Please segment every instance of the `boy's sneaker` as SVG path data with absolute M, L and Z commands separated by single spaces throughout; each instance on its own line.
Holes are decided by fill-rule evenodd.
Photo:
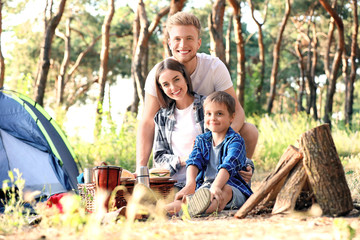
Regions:
M 189 200 L 188 205 L 188 210 L 190 217 L 193 217 L 197 215 L 201 214 L 205 212 L 209 206 L 211 202 L 211 198 L 210 200 L 211 195 L 210 190 L 206 188 L 201 188 L 192 195 Z

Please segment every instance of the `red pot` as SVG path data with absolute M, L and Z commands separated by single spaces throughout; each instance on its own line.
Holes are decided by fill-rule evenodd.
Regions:
M 121 174 L 122 172 L 122 168 L 117 166 L 112 166 L 106 165 L 104 166 L 98 166 L 93 168 L 93 172 L 95 180 L 96 187 L 99 188 L 104 189 L 108 191 L 112 191 L 117 185 L 120 185 Z

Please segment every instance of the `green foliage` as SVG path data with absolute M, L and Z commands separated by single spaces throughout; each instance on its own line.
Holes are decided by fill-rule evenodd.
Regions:
M 79 139 L 74 139 L 72 140 L 75 151 L 76 154 L 83 167 L 91 167 L 98 165 L 102 162 L 106 162 L 110 165 L 120 166 L 131 171 L 135 171 L 136 159 L 136 138 L 137 120 L 132 114 L 128 113 L 124 117 L 119 131 L 117 131 L 116 125 L 110 121 L 108 121 L 108 125 L 102 127 L 101 136 L 93 143 L 84 142 Z M 106 118 L 102 121 L 106 122 Z
M 318 125 L 319 124 L 305 114 L 293 115 L 281 114 L 272 116 L 266 116 L 260 117 L 258 116 L 248 117 L 247 121 L 256 125 L 259 132 L 259 138 L 254 158 L 256 169 L 262 171 L 267 171 L 273 169 L 286 149 L 290 145 L 296 145 L 296 141 L 302 133 Z
M 24 203 L 24 194 L 23 190 L 26 182 L 22 178 L 21 174 L 18 169 L 14 170 L 16 177 L 12 171 L 8 171 L 8 175 L 11 181 L 7 180 L 3 181 L 2 185 L 2 189 L 8 197 L 4 203 L 5 209 L 4 214 L 0 214 L 0 232 L 4 232 L 7 233 L 15 231 L 20 229 L 27 224 L 26 217 L 30 216 L 29 215 L 29 211 L 26 211 L 23 205 Z

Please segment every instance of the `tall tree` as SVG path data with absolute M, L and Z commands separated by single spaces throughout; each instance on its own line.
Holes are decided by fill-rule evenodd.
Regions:
M 233 14 L 230 14 L 229 17 L 228 26 L 226 34 L 226 38 L 225 43 L 226 41 L 225 48 L 225 59 L 226 63 L 225 63 L 229 71 L 230 71 L 231 52 L 231 33 L 233 18 Z
M 332 114 L 333 104 L 333 98 L 335 93 L 337 76 L 341 61 L 341 57 L 343 52 L 345 43 L 344 42 L 344 28 L 342 20 L 337 13 L 335 9 L 331 7 L 329 3 L 325 0 L 319 0 L 321 4 L 334 20 L 337 27 L 338 33 L 338 44 L 336 52 L 334 58 L 330 74 L 328 79 L 329 83 L 327 90 L 325 105 L 325 111 L 323 119 L 325 123 L 331 124 L 331 120 L 330 118 Z
M 345 84 L 346 84 L 345 105 L 345 121 L 347 124 L 351 124 L 352 116 L 353 112 L 354 92 L 354 85 L 356 77 L 356 72 L 357 66 L 356 59 L 357 47 L 358 29 L 359 25 L 358 20 L 357 6 L 358 2 L 357 0 L 352 0 L 353 24 L 351 48 L 350 62 L 351 66 L 351 70 L 350 75 Z
M 258 28 L 258 40 L 259 54 L 259 58 L 261 66 L 260 75 L 260 82 L 256 89 L 256 100 L 259 105 L 260 103 L 265 76 L 265 49 L 264 45 L 262 27 L 265 23 L 266 22 L 268 5 L 268 0 L 265 1 L 264 6 L 264 14 L 262 23 L 259 22 L 256 18 L 254 14 L 255 8 L 252 0 L 248 0 L 248 3 L 251 9 L 252 18 L 256 24 Z
M 135 83 L 134 85 L 136 89 L 136 94 L 130 110 L 137 113 L 137 107 L 139 101 L 143 102 L 145 94 L 144 92 L 144 88 L 147 71 L 148 70 L 143 68 L 147 66 L 147 61 L 148 43 L 149 39 L 158 25 L 162 17 L 169 13 L 170 9 L 169 7 L 162 8 L 155 17 L 151 24 L 149 24 L 143 0 L 139 0 L 139 2 L 137 10 L 136 19 L 134 22 L 134 28 L 133 26 L 134 35 L 136 34 L 138 35 L 134 36 L 132 67 L 131 71 L 132 77 Z
M 182 10 L 185 4 L 186 0 L 171 0 L 170 5 L 170 9 L 168 14 L 168 18 L 169 17 Z M 164 58 L 171 56 L 172 56 L 172 54 L 168 45 L 168 37 L 169 39 L 167 28 L 166 30 L 165 23 L 164 22 L 163 33 L 163 42 L 164 54 Z
M 110 45 L 110 30 L 111 24 L 115 11 L 114 0 L 108 0 L 108 9 L 106 14 L 104 20 L 102 27 L 102 44 L 100 56 L 99 80 L 100 87 L 98 100 L 97 104 L 96 119 L 95 136 L 99 136 L 101 127 L 102 117 L 103 104 L 105 92 L 105 87 L 107 78 L 108 70 L 109 51 Z
M 244 40 L 242 34 L 241 13 L 241 9 L 240 2 L 237 0 L 228 0 L 230 5 L 232 6 L 234 14 L 234 26 L 235 40 L 237 48 L 237 86 L 236 91 L 237 97 L 241 105 L 244 106 L 245 98 L 245 59 Z
M 212 56 L 216 56 L 217 57 L 226 64 L 225 51 L 225 47 L 223 37 L 223 26 L 224 20 L 225 4 L 226 0 L 216 0 L 213 4 L 211 13 L 209 15 L 208 19 L 208 23 L 210 38 L 210 52 Z
M 298 38 L 298 39 L 295 43 L 295 50 L 296 54 L 298 57 L 298 63 L 300 71 L 300 80 L 298 86 L 299 84 L 299 95 L 297 101 L 297 111 L 299 112 L 304 110 L 302 103 L 304 91 L 305 89 L 305 72 L 304 57 L 300 47 L 301 43 L 301 36 L 299 33 Z
M 57 93 L 56 97 L 57 99 L 56 101 L 59 106 L 63 103 L 63 97 L 64 93 L 65 83 L 67 80 L 67 69 L 70 61 L 71 45 L 71 37 L 70 39 L 71 34 L 71 30 L 70 26 L 72 18 L 70 17 L 69 17 L 66 22 L 66 28 L 65 33 L 60 32 L 59 30 L 55 32 L 56 35 L 64 40 L 64 45 L 65 45 L 64 49 L 64 53 L 63 60 L 60 67 L 60 71 L 57 80 Z
M 285 13 L 283 18 L 281 24 L 280 28 L 278 32 L 276 43 L 273 50 L 273 63 L 270 80 L 270 92 L 267 105 L 267 112 L 270 114 L 272 110 L 274 100 L 276 95 L 276 91 L 277 77 L 279 65 L 280 51 L 280 49 L 282 41 L 283 33 L 285 29 L 291 10 L 291 5 L 290 0 L 285 0 Z
M 44 17 L 45 27 L 44 38 L 40 52 L 38 73 L 36 79 L 36 88 L 35 99 L 38 104 L 43 105 L 48 73 L 50 66 L 50 59 L 51 47 L 54 34 L 63 14 L 66 2 L 66 0 L 61 0 L 59 4 L 57 13 L 52 17 L 52 0 L 51 0 L 47 0 L 46 5 L 44 11 Z M 50 21 L 48 24 L 46 14 L 47 10 L 49 10 L 50 16 Z M 49 1 L 50 1 L 50 6 L 48 5 Z
M 309 23 L 311 27 L 312 31 L 312 37 L 311 39 L 308 32 L 309 40 L 308 54 L 307 73 L 307 77 L 310 93 L 308 97 L 308 102 L 307 106 L 306 111 L 309 116 L 312 107 L 313 110 L 313 118 L 318 121 L 318 115 L 317 111 L 316 98 L 317 85 L 315 81 L 315 72 L 317 64 L 317 48 L 318 42 L 317 37 L 317 33 L 315 24 L 312 19 L 313 19 L 312 14 L 313 16 L 313 8 L 311 11 Z M 312 55 L 311 59 L 310 55 Z
M 2 52 L 1 44 L 2 28 L 2 16 L 3 2 L 4 1 L 0 0 L 0 87 L 1 89 L 4 85 L 5 67 L 4 58 Z

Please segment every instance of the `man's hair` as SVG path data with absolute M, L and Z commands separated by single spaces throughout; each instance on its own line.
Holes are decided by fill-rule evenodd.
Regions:
M 184 65 L 177 61 L 171 58 L 169 58 L 159 63 L 159 64 L 156 70 L 155 77 L 155 82 L 157 97 L 160 106 L 164 108 L 168 108 L 170 107 L 170 103 L 175 100 L 168 97 L 163 90 L 159 82 L 159 80 L 161 73 L 165 70 L 171 70 L 180 72 L 185 79 L 188 89 L 187 93 L 191 95 L 194 95 L 190 76 L 187 71 Z
M 225 104 L 227 108 L 230 115 L 232 116 L 235 112 L 235 104 L 236 106 L 235 100 L 231 95 L 223 91 L 216 91 L 218 92 L 214 92 L 207 96 L 203 104 L 204 108 L 209 103 L 213 103 L 213 102 Z
M 201 29 L 201 25 L 199 19 L 194 15 L 190 13 L 184 12 L 178 12 L 168 18 L 166 24 L 167 31 L 170 32 L 171 28 L 174 26 L 178 25 L 193 26 L 197 29 L 198 33 L 198 37 L 200 38 Z

